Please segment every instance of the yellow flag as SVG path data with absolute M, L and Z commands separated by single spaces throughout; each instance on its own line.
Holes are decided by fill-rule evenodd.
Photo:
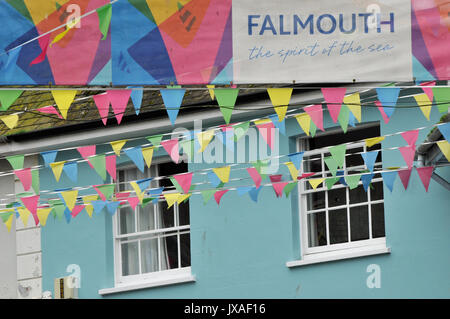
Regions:
M 74 90 L 52 90 L 51 92 L 60 112 L 63 118 L 66 119 L 68 111 L 78 91 Z
M 150 147 L 142 148 L 142 154 L 146 164 L 148 167 L 149 168 L 150 168 L 152 160 L 154 148 L 153 146 Z
M 180 194 L 179 199 L 178 197 L 177 203 L 180 204 L 190 197 L 193 194 Z
M 383 136 L 379 136 L 381 137 L 377 137 L 365 139 L 366 145 L 368 147 L 370 147 L 374 145 L 379 143 L 385 139 L 385 137 Z
M 52 209 L 53 208 L 42 208 L 37 210 L 37 214 L 39 221 L 42 226 L 45 226 L 48 216 L 50 213 Z
M 14 214 L 13 213 L 5 223 L 4 223 L 8 230 L 9 233 L 10 231 L 12 226 L 12 222 Z
M 117 141 L 109 142 L 112 147 L 114 151 L 117 156 L 120 156 L 120 152 L 123 147 L 127 141 L 128 140 L 121 140 Z
M 56 181 L 59 182 L 60 177 L 63 170 L 64 165 L 66 161 L 60 161 L 62 162 L 58 162 L 50 163 L 51 168 L 54 174 Z
M 231 167 L 229 166 L 225 166 L 227 167 L 214 168 L 212 169 L 213 171 L 218 177 L 222 182 L 227 183 L 229 180 L 230 171 Z
M 50 42 L 50 47 L 55 43 L 56 43 L 59 41 L 80 21 L 80 18 L 76 18 L 74 19 L 73 19 L 66 24 L 66 29 L 62 32 L 55 36 L 55 37 L 51 43 Z
M 290 172 L 291 176 L 294 181 L 297 181 L 298 173 L 298 171 L 295 166 L 292 162 L 287 162 L 285 163 L 284 163 L 288 168 Z
M 30 214 L 31 214 L 29 210 L 25 208 L 21 207 L 17 207 L 17 210 L 19 214 L 20 218 L 22 221 L 24 226 L 26 227 L 27 225 Z
M 19 117 L 17 114 L 10 114 L 12 115 L 8 115 L 0 117 L 0 121 L 1 119 L 9 129 L 12 129 L 16 127 L 18 123 Z
M 216 86 L 214 85 L 206 85 L 209 90 L 209 93 L 212 100 L 216 99 L 215 98 L 214 89 L 212 89 Z
M 82 197 L 83 201 L 83 202 L 86 206 L 85 207 L 86 212 L 88 213 L 89 217 L 92 217 L 93 211 L 93 207 L 91 203 L 91 201 L 96 200 L 98 199 L 98 195 L 87 195 Z
M 361 116 L 361 106 L 360 97 L 359 93 L 355 93 L 348 96 L 344 97 L 343 102 L 343 104 L 346 104 L 349 108 L 350 110 L 358 121 L 359 122 L 361 122 L 362 117 Z
M 314 190 L 326 179 L 324 178 L 319 178 L 315 179 L 310 179 L 308 180 L 310 184 L 313 188 Z
M 168 205 L 168 209 L 169 208 L 176 202 L 178 202 L 179 199 L 182 195 L 179 193 L 165 193 L 164 196 Z
M 260 119 L 262 120 L 257 120 L 253 121 L 255 125 L 258 125 L 270 123 L 272 121 L 269 119 Z
M 137 197 L 139 198 L 141 204 L 142 204 L 144 197 L 145 193 L 140 190 L 140 188 L 137 183 L 133 181 L 134 182 L 130 182 L 130 184 L 135 192 Z
M 215 131 L 213 130 L 208 130 L 208 131 L 197 133 L 198 140 L 200 145 L 199 153 L 203 152 L 212 139 L 215 134 Z
M 78 191 L 79 190 L 75 190 L 71 191 L 67 191 L 61 192 L 61 194 L 66 204 L 66 205 L 71 212 L 74 207 L 77 199 Z
M 450 163 L 450 143 L 445 140 L 442 140 L 437 142 L 438 147 L 439 147 L 446 158 L 448 162 L 449 161 Z
M 432 106 L 432 103 L 426 93 L 422 94 L 416 95 L 414 97 L 422 112 L 427 119 L 428 120 L 430 120 L 430 114 Z
M 305 133 L 309 136 L 310 126 L 311 120 L 310 116 L 306 113 L 301 113 L 303 114 L 296 115 L 295 117 L 300 126 Z
M 268 88 L 267 90 L 272 103 L 277 114 L 280 122 L 284 119 L 286 114 L 293 90 L 293 88 Z

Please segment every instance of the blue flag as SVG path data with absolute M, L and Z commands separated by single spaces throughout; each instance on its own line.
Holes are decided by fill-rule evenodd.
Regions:
M 389 171 L 391 172 L 387 172 L 381 173 L 385 187 L 386 186 L 392 193 L 394 184 L 397 174 L 397 172 L 395 171 Z
M 269 118 L 272 122 L 276 128 L 278 128 L 281 134 L 286 135 L 285 120 L 284 118 L 281 122 L 280 122 L 277 114 L 272 114 L 274 115 L 270 115 Z
M 303 158 L 304 152 L 296 152 L 298 153 L 293 153 L 288 155 L 291 162 L 293 163 L 297 170 L 300 170 L 301 164 Z
M 124 153 L 132 160 L 139 170 L 143 173 L 145 168 L 145 166 L 144 159 L 142 154 L 142 150 L 141 146 L 139 146 L 132 148 L 128 149 L 124 149 Z
M 213 186 L 217 188 L 220 185 L 221 181 L 218 177 L 214 172 L 211 171 L 207 173 L 207 176 L 210 182 Z
M 139 187 L 141 191 L 143 191 L 149 187 L 150 186 L 150 182 L 154 179 L 152 178 L 146 178 L 148 179 L 143 179 L 136 181 L 136 182 Z
M 374 165 L 379 152 L 377 149 L 377 151 L 373 151 L 369 152 L 361 153 L 361 155 L 363 159 L 365 164 L 370 171 L 371 172 L 373 172 L 374 168 Z
M 185 89 L 161 89 L 160 92 L 170 120 L 172 124 L 173 125 L 174 125 L 181 105 L 182 103 L 185 92 Z
M 71 212 L 66 206 L 66 209 L 64 211 L 64 215 L 66 219 L 66 222 L 69 223 L 70 223 L 72 216 L 71 217 Z
M 450 143 L 450 122 L 446 122 L 448 123 L 438 125 L 439 130 L 445 139 Z
M 133 89 L 130 95 L 134 106 L 136 115 L 139 115 L 140 110 L 142 102 L 143 96 L 143 92 L 142 87 L 138 86 L 130 86 L 127 88 L 129 88 Z
M 349 118 L 348 123 L 350 126 L 355 127 L 356 125 L 356 119 L 352 112 L 349 113 Z
M 50 163 L 56 162 L 55 161 L 57 155 L 57 151 L 47 151 L 49 152 L 44 152 L 40 153 L 44 161 L 44 165 L 45 167 L 49 167 Z
M 244 187 L 237 187 L 237 192 L 239 196 L 241 196 L 249 192 L 252 188 L 253 187 L 242 186 Z
M 115 215 L 113 214 L 115 213 L 117 209 L 120 204 L 120 202 L 118 201 L 108 201 L 106 205 L 108 211 L 111 215 Z
M 76 183 L 77 182 L 78 172 L 78 167 L 77 162 L 70 162 L 64 164 L 63 170 L 72 182 Z
M 388 118 L 390 118 L 394 112 L 397 102 L 400 90 L 400 88 L 392 87 L 383 87 L 381 88 L 376 88 L 377 95 L 380 102 L 383 107 L 384 111 Z
M 254 187 L 249 191 L 249 195 L 251 199 L 255 202 L 257 202 L 258 198 L 258 195 L 261 189 L 262 189 L 261 185 L 259 188 Z
M 361 176 L 361 180 L 365 191 L 367 192 L 369 186 L 374 175 L 375 174 L 371 173 L 369 174 L 362 174 Z
M 97 201 L 92 201 L 91 203 L 96 214 L 100 214 L 101 212 L 105 207 L 107 203 L 108 202 L 104 201 L 96 200 Z

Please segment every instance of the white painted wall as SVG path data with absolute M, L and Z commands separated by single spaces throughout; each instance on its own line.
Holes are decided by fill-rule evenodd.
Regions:
M 4 224 L 0 221 L 0 299 L 9 299 L 17 297 L 17 279 L 16 281 L 17 273 L 16 248 L 15 222 L 13 222 L 10 233 Z M 0 198 L 5 198 L 3 194 L 9 194 L 14 193 L 14 176 L 4 176 L 0 178 Z M 0 171 L 7 171 L 11 169 L 9 163 L 5 160 L 0 160 Z

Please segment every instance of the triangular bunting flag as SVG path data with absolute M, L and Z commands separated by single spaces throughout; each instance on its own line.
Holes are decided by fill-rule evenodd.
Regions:
M 259 193 L 262 188 L 263 187 L 255 188 L 257 187 L 252 187 L 249 191 L 248 193 L 252 201 L 257 202 Z
M 390 171 L 388 172 L 383 172 L 381 173 L 385 187 L 386 186 L 392 193 L 394 184 L 397 174 L 397 172 L 395 171 Z
M 19 116 L 16 114 L 12 114 L 10 115 L 2 116 L 1 115 L 0 120 L 2 120 L 9 129 L 14 129 L 17 125 L 18 124 Z
M 398 175 L 403 185 L 405 190 L 407 189 L 409 183 L 410 177 L 412 170 L 413 169 L 405 169 L 401 170 L 398 170 Z
M 59 111 L 64 119 L 67 119 L 67 114 L 70 107 L 77 93 L 77 90 L 52 90 L 51 92 L 54 99 L 59 110 Z
M 15 155 L 6 157 L 6 158 L 14 170 L 22 169 L 24 165 L 24 155 Z
M 384 136 L 380 136 L 380 137 L 369 138 L 365 139 L 366 146 L 369 148 L 383 141 L 385 138 Z
M 0 100 L 1 104 L 0 111 L 7 111 L 14 102 L 19 98 L 23 91 L 24 90 L 0 90 Z
M 36 194 L 39 194 L 40 190 L 40 184 L 39 171 L 37 168 L 36 170 L 32 170 L 31 174 L 32 176 L 32 185 L 31 185 L 33 189 Z
M 139 115 L 143 97 L 143 89 L 142 87 L 138 87 L 132 86 L 134 87 L 129 87 L 127 88 L 132 88 L 131 97 L 134 107 L 136 115 Z
M 313 189 L 315 190 L 325 179 L 326 178 L 317 178 L 315 179 L 309 179 L 308 181 Z
M 208 89 L 211 99 L 212 100 L 216 99 L 215 98 L 215 94 L 214 91 L 215 85 L 206 85 L 206 86 Z
M 228 190 L 219 190 L 214 193 L 214 197 L 217 204 L 218 205 L 220 205 L 220 202 L 224 194 L 228 192 Z M 217 93 L 216 94 L 217 96 Z
M 322 88 L 321 90 L 328 108 L 331 117 L 334 123 L 336 123 L 340 112 L 344 97 L 346 92 L 346 88 L 345 87 L 343 88 Z
M 239 92 L 238 88 L 221 88 L 217 89 L 214 89 L 214 93 L 225 121 L 228 125 L 229 124 L 231 117 L 237 98 Z
M 448 142 L 450 142 L 450 122 L 446 122 L 448 123 L 442 124 L 437 125 L 438 128 L 442 135 L 446 140 Z
M 338 167 L 338 165 L 336 161 L 333 157 L 324 157 L 324 161 L 332 175 L 332 176 L 336 176 L 337 171 Z
M 196 134 L 198 141 L 200 145 L 200 149 L 199 149 L 198 153 L 200 153 L 204 151 L 211 141 L 215 134 L 215 130 L 207 130 L 209 131 L 200 132 Z
M 31 168 L 24 168 L 26 169 L 16 170 L 14 172 L 17 177 L 18 177 L 22 184 L 25 191 L 26 191 L 30 190 L 32 182 Z
M 213 171 L 223 183 L 227 183 L 229 181 L 229 177 L 231 168 L 230 166 L 225 166 L 227 167 L 214 168 L 212 169 Z
M 157 135 L 146 137 L 146 138 L 152 145 L 156 147 L 156 146 L 160 145 L 161 141 L 162 141 L 163 135 L 161 134 L 162 135 Z
M 292 178 L 292 180 L 296 181 L 298 176 L 299 171 L 298 170 L 292 162 L 286 162 L 284 163 L 288 168 Z
M 115 186 L 115 184 L 107 184 L 103 185 L 97 185 L 93 186 L 96 191 L 102 200 L 105 201 L 111 198 L 114 192 Z
M 118 202 L 112 201 L 108 201 L 106 205 L 107 209 L 107 211 L 111 214 L 109 215 L 114 215 L 114 214 L 117 210 L 117 209 L 120 204 L 120 202 L 116 201 Z
M 137 147 L 130 148 L 128 149 L 124 149 L 124 153 L 130 158 L 139 170 L 143 173 L 145 169 L 144 159 L 142 154 L 142 150 L 141 146 L 137 146 Z
M 268 93 L 273 106 L 278 116 L 280 122 L 284 120 L 288 107 L 291 97 L 293 90 L 293 88 L 268 88 L 267 91 Z
M 418 138 L 418 135 L 419 131 L 417 128 L 416 130 L 406 131 L 407 132 L 402 132 L 401 135 L 407 143 L 410 146 L 415 144 Z
M 105 162 L 106 170 L 113 180 L 114 181 L 116 181 L 117 176 L 116 175 L 116 155 L 110 155 L 105 157 Z
M 109 111 L 110 102 L 109 97 L 107 93 L 103 93 L 103 94 L 94 95 L 93 98 L 97 107 L 99 114 L 104 125 L 106 125 L 108 117 Z
M 413 164 L 415 155 L 415 151 L 416 147 L 415 145 L 411 145 L 411 146 L 400 147 L 399 150 L 401 153 L 409 169 L 410 168 L 411 168 Z
M 338 177 L 334 178 L 328 178 L 325 180 L 325 184 L 328 190 L 330 190 L 334 184 L 336 184 L 338 182 L 340 178 Z
M 247 170 L 250 176 L 254 182 L 256 188 L 259 188 L 261 184 L 262 178 L 257 169 L 253 167 L 249 168 L 247 168 Z
M 239 124 L 233 125 L 234 133 L 235 137 L 234 138 L 236 142 L 246 134 L 249 128 L 250 122 L 248 122 L 250 121 Z
M 277 114 L 273 114 L 273 115 L 268 116 L 269 118 L 272 122 L 276 129 L 277 128 L 281 134 L 286 135 L 286 133 L 285 120 L 279 121 L 278 115 Z
M 87 160 L 88 158 L 89 157 L 94 156 L 96 153 L 96 145 L 88 145 L 90 146 L 78 147 L 77 150 L 79 152 L 83 159 Z M 88 163 L 91 168 L 94 168 L 90 162 L 88 159 Z
M 280 182 L 276 183 L 273 183 L 272 186 L 275 192 L 277 198 L 280 197 L 282 197 L 284 187 L 289 183 L 287 182 Z
M 427 193 L 428 191 L 430 180 L 434 170 L 434 167 L 417 167 L 416 169 L 423 184 L 426 191 Z
M 304 153 L 305 152 L 298 152 L 290 154 L 288 156 L 291 161 L 294 165 L 297 170 L 300 170 L 303 157 Z
M 65 163 L 63 167 L 63 170 L 70 180 L 75 183 L 77 182 L 78 174 L 78 163 L 76 162 L 67 162 L 69 163 Z
M 57 151 L 47 151 L 49 152 L 44 152 L 40 153 L 44 161 L 44 166 L 47 167 L 51 164 L 49 163 L 55 162 L 56 157 L 57 155 Z
M 165 192 L 164 197 L 167 203 L 168 207 L 169 208 L 173 206 L 178 200 L 181 195 L 180 193 L 166 193 Z
M 368 174 L 364 174 L 361 176 L 361 180 L 365 191 L 367 192 L 369 186 L 373 178 L 374 174 L 372 173 Z
M 418 104 L 420 109 L 424 115 L 427 120 L 430 120 L 430 114 L 432 106 L 432 102 L 427 95 L 428 94 L 420 94 L 418 95 L 414 95 L 414 99 L 415 99 L 417 104 Z
M 64 164 L 65 166 L 66 161 L 60 161 L 62 162 L 58 162 L 50 163 L 50 166 L 57 182 L 59 182 L 63 170 Z
M 99 27 L 100 31 L 103 35 L 102 40 L 105 40 L 107 37 L 112 15 L 112 8 L 110 3 L 107 4 L 97 9 L 96 10 L 98 17 L 99 23 Z
M 78 194 L 78 190 L 71 190 L 73 191 L 69 191 L 61 192 L 61 195 L 64 200 L 66 205 L 71 212 L 75 206 Z
M 311 117 L 306 113 L 300 113 L 302 114 L 295 115 L 295 117 L 298 123 L 306 135 L 309 136 L 311 121 Z
M 148 168 L 150 168 L 152 161 L 153 156 L 154 148 L 153 146 L 149 147 L 142 148 L 142 154 L 145 162 Z
M 323 131 L 324 131 L 323 122 L 323 112 L 322 105 L 318 104 L 316 105 L 315 105 L 304 107 L 304 111 L 309 115 L 312 121 L 317 127 Z
M 140 199 L 137 197 L 130 197 L 126 199 L 129 204 L 132 208 L 134 210 L 135 210 L 137 206 L 140 202 Z
M 97 155 L 95 156 L 89 157 L 89 161 L 92 165 L 94 169 L 97 173 L 102 179 L 104 181 L 106 181 L 107 176 L 106 173 L 106 166 L 105 155 L 103 154 L 99 155 Z
M 74 218 L 85 208 L 85 205 L 77 205 L 72 209 L 71 213 L 71 217 Z
M 351 190 L 357 188 L 361 177 L 361 175 L 359 174 L 355 175 L 349 175 L 345 176 L 345 180 Z
M 216 190 L 204 190 L 206 191 L 201 191 L 201 194 L 203 198 L 203 201 L 204 205 L 208 203 L 207 202 L 211 199 L 214 194 L 215 194 Z
M 41 107 L 43 108 L 36 109 L 36 111 L 47 114 L 54 114 L 58 116 L 58 118 L 63 119 L 63 118 L 59 112 L 52 106 L 47 106 L 45 107 Z M 69 106 L 70 108 L 70 105 Z
M 40 63 L 44 61 L 46 57 L 46 53 L 49 45 L 51 32 L 46 34 L 38 38 L 39 45 L 41 49 L 41 53 L 34 59 L 30 62 L 29 66 Z
M 188 193 L 191 186 L 193 173 L 191 171 L 190 173 L 178 174 L 173 176 L 179 184 L 184 192 L 184 193 Z
M 435 87 L 432 89 L 436 104 L 440 113 L 448 114 L 448 109 L 450 105 L 450 88 L 448 87 Z
M 261 120 L 265 122 L 261 123 L 260 121 L 255 121 L 255 125 L 256 125 L 259 131 L 259 132 L 271 149 L 273 149 L 274 145 L 275 129 L 274 125 L 271 121 L 267 122 L 263 120 Z
M 438 141 L 437 144 L 441 151 L 449 162 L 450 162 L 450 143 L 444 140 L 440 141 Z
M 25 197 L 21 197 L 20 199 L 25 207 L 32 213 L 30 214 L 36 215 L 37 211 L 38 204 L 40 196 L 39 195 L 35 195 L 33 196 Z
M 373 151 L 369 152 L 361 153 L 361 155 L 367 168 L 371 172 L 373 172 L 375 163 L 379 152 L 377 149 L 377 151 Z
M 284 190 L 283 190 L 287 198 L 288 196 L 289 198 L 289 195 L 293 189 L 297 186 L 298 182 L 296 180 L 295 182 L 291 182 L 287 184 L 284 188 Z
M 378 109 L 383 119 L 386 124 L 389 123 L 390 118 L 389 118 L 385 112 L 385 108 L 382 107 L 381 102 L 377 101 L 374 102 Z M 389 109 L 391 109 L 390 107 Z
M 381 88 L 376 88 L 377 95 L 385 114 L 389 118 L 393 115 L 400 91 L 400 88 L 392 87 L 383 87 Z
M 346 144 L 340 144 L 342 145 L 338 145 L 331 147 L 329 147 L 329 151 L 336 162 L 338 166 L 338 167 L 343 168 L 344 162 L 345 162 Z
M 132 90 L 109 90 L 107 92 L 109 100 L 117 121 L 120 126 L 120 124 L 122 119 L 129 101 Z
M 350 111 L 347 105 L 343 104 L 341 108 L 340 112 L 338 116 L 338 121 L 344 133 L 346 133 L 348 128 L 349 121 Z
M 179 161 L 179 142 L 177 138 L 169 140 L 161 141 L 161 145 L 166 151 L 170 156 L 172 160 L 174 163 L 178 163 Z
M 185 89 L 161 89 L 160 92 L 170 120 L 172 125 L 175 125 L 175 122 L 179 112 L 183 99 L 185 93 Z
M 107 203 L 108 202 L 104 201 L 95 200 L 91 202 L 93 209 L 97 215 L 101 213 L 101 212 L 105 207 Z
M 344 96 L 343 103 L 347 105 L 350 111 L 355 117 L 360 123 L 362 119 L 361 114 L 361 106 L 360 97 L 359 93 L 355 93 L 348 96 Z

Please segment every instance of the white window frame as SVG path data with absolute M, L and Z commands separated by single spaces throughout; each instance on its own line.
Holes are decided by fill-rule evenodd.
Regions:
M 191 273 L 191 267 L 181 267 L 181 256 L 180 235 L 190 233 L 190 220 L 188 225 L 179 226 L 179 218 L 178 204 L 174 203 L 174 225 L 178 225 L 170 228 L 163 228 L 141 232 L 137 232 L 120 235 L 119 231 L 118 210 L 112 219 L 113 234 L 114 272 L 114 283 L 116 288 L 108 288 L 102 294 L 124 291 L 120 287 L 135 286 L 140 288 L 132 288 L 129 290 L 184 282 L 195 281 Z M 179 268 L 156 271 L 142 274 L 141 267 L 140 239 L 148 239 L 152 237 L 144 237 L 154 234 L 166 233 L 167 232 L 176 232 L 178 249 L 178 262 Z M 138 241 L 139 270 L 140 274 L 124 276 L 122 274 L 122 255 L 121 245 L 126 241 L 120 239 L 127 237 L 136 237 L 126 242 Z M 156 169 L 156 165 L 162 165 L 169 161 L 155 159 L 152 166 L 150 167 L 152 176 L 157 176 Z M 131 165 L 118 167 L 118 177 L 119 175 L 119 170 L 123 170 L 136 167 Z M 148 205 L 153 205 L 155 212 L 154 219 L 159 208 L 159 204 L 153 204 L 149 203 Z M 134 219 L 135 223 L 135 230 L 138 230 L 138 214 L 136 214 Z M 160 248 L 158 251 L 159 270 L 161 267 Z M 160 247 L 160 238 L 158 235 L 158 247 Z M 130 205 L 128 203 L 120 206 L 125 207 Z M 147 284 L 143 287 L 139 287 L 143 284 Z
M 372 238 L 372 232 L 371 205 L 374 204 L 384 203 L 384 195 L 382 200 L 371 200 L 371 191 L 367 192 L 367 201 L 360 203 L 350 204 L 349 197 L 349 187 L 336 183 L 333 188 L 346 188 L 346 204 L 339 206 L 328 207 L 328 191 L 325 182 L 314 190 L 305 188 L 307 180 L 302 180 L 298 182 L 299 216 L 301 261 L 288 262 L 287 266 L 298 266 L 305 264 L 314 263 L 314 259 L 318 262 L 328 261 L 340 259 L 348 258 L 370 255 L 370 250 L 374 253 L 387 253 L 391 251 L 386 246 L 386 237 Z M 350 213 L 350 208 L 358 206 L 368 206 L 369 239 L 365 240 L 360 240 L 351 242 Z M 348 242 L 335 244 L 330 244 L 329 219 L 328 211 L 332 210 L 343 209 L 347 208 L 347 218 Z M 307 215 L 314 212 L 325 212 L 326 222 L 327 244 L 323 246 L 309 247 L 308 226 Z M 306 137 L 299 137 L 297 140 L 297 150 L 305 152 L 303 158 L 319 154 L 321 154 L 322 176 L 316 177 L 329 177 L 326 173 L 330 173 L 323 159 L 325 153 L 329 153 L 326 148 L 308 151 L 307 142 Z M 325 208 L 307 211 L 307 194 L 318 192 L 325 191 Z M 367 148 L 364 142 L 347 145 L 347 149 L 358 148 L 363 147 L 363 152 L 366 152 Z M 319 136 L 336 134 L 337 130 L 315 135 Z M 360 166 L 352 166 L 352 169 L 368 169 L 364 164 Z M 382 182 L 382 177 L 373 178 L 372 182 Z M 305 173 L 302 160 L 301 168 L 299 174 Z M 381 167 L 383 162 L 376 162 L 375 167 Z M 345 175 L 346 166 L 345 161 L 343 169 Z M 370 127 L 365 125 L 362 129 Z

